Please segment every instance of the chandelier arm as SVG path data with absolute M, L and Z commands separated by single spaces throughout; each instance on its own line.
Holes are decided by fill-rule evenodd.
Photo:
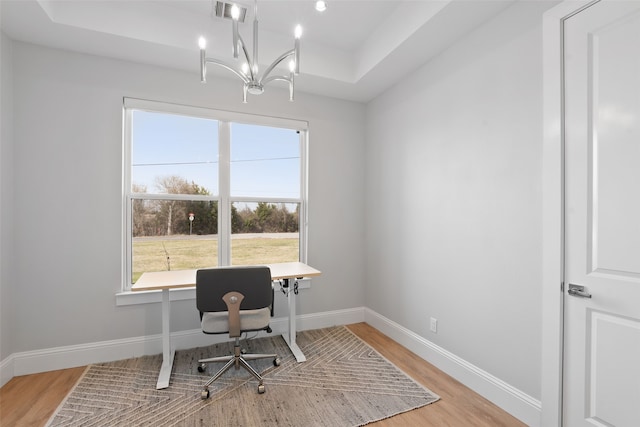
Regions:
M 286 52 L 283 54 L 278 58 L 265 70 L 264 74 L 260 77 L 260 81 L 259 81 L 262 85 L 262 83 L 267 81 L 271 81 L 272 80 L 268 80 L 268 77 L 275 67 L 288 57 L 291 56 L 295 55 L 295 49 L 291 49 L 290 51 Z M 288 78 L 287 81 L 289 81 Z
M 292 78 L 285 76 L 281 76 L 277 75 L 279 76 L 271 76 L 267 78 L 265 78 L 260 82 L 264 85 L 265 85 L 273 81 L 282 81 L 290 83 L 292 82 Z
M 244 55 L 247 62 L 249 68 L 250 80 L 250 81 L 254 81 L 256 80 L 256 76 L 254 74 L 253 65 L 254 65 L 250 59 L 244 42 L 240 34 L 238 34 L 238 39 Z
M 290 101 L 294 101 L 294 74 L 292 73 L 291 72 L 290 77 L 277 75 L 279 76 L 271 76 L 264 79 L 263 78 L 262 84 L 266 85 L 267 84 L 273 81 L 280 81 L 287 82 L 289 86 L 289 99 Z
M 207 63 L 211 63 L 222 67 L 232 72 L 237 75 L 240 79 L 242 79 L 245 84 L 248 84 L 251 80 L 245 75 L 241 72 L 237 70 L 230 65 L 222 61 L 210 58 L 207 58 L 206 61 Z

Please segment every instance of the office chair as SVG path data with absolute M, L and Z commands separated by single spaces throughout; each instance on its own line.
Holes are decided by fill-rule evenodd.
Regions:
M 249 267 L 232 267 L 205 269 L 198 270 L 196 274 L 196 304 L 200 314 L 202 331 L 206 334 L 214 334 L 229 333 L 230 338 L 235 338 L 234 355 L 208 358 L 199 360 L 198 372 L 204 372 L 208 363 L 219 362 L 227 362 L 216 374 L 207 381 L 201 394 L 202 400 L 209 399 L 209 386 L 234 365 L 237 370 L 241 365 L 259 381 L 258 393 L 263 394 L 265 390 L 262 377 L 246 361 L 273 357 L 274 366 L 280 366 L 280 361 L 277 354 L 242 354 L 240 346 L 241 333 L 264 330 L 270 333 L 269 323 L 273 298 L 270 268 L 261 266 L 251 266 Z

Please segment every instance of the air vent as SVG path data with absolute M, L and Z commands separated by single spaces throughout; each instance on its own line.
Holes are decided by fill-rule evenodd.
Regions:
M 231 14 L 231 10 L 233 3 L 222 2 L 220 1 L 215 1 L 214 6 L 214 10 L 215 16 L 222 18 L 232 19 Z M 244 23 L 247 11 L 246 7 L 240 4 L 236 3 L 240 10 L 238 22 Z

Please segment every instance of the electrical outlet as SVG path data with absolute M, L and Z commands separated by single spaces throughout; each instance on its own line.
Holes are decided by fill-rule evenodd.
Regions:
M 436 319 L 432 317 L 430 319 L 430 328 L 431 332 L 436 333 L 437 333 L 437 319 Z

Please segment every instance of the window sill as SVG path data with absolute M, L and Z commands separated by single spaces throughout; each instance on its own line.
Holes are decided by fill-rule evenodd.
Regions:
M 116 306 L 122 306 L 143 304 L 156 303 L 160 303 L 162 300 L 162 291 L 158 290 L 150 291 L 135 292 L 131 291 L 121 292 L 116 294 Z M 170 301 L 189 300 L 195 300 L 195 287 L 189 287 L 191 288 L 171 289 L 169 295 Z

